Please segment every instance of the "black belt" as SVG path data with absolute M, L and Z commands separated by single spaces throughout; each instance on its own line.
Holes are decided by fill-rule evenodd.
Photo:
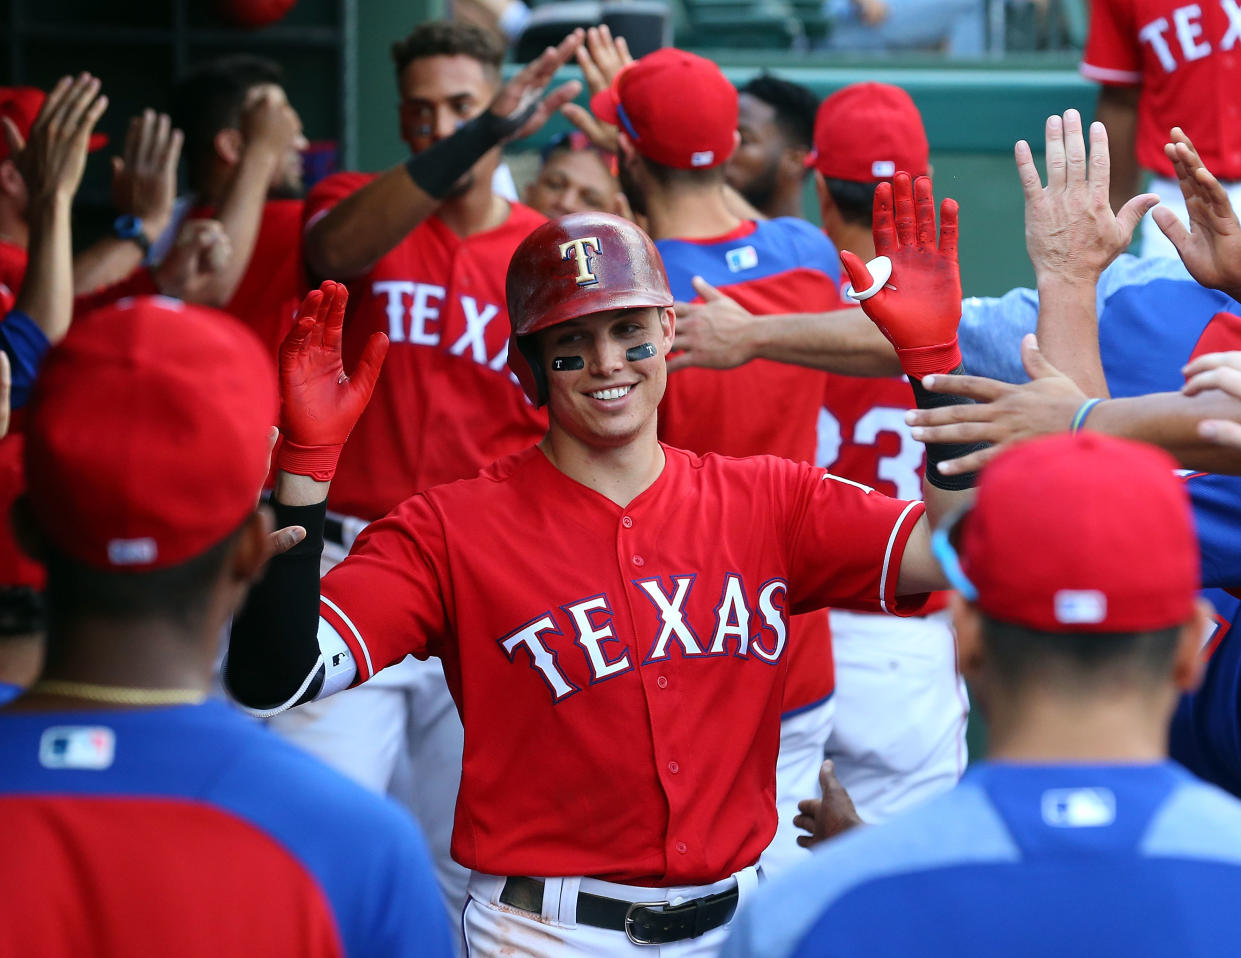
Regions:
M 586 892 L 578 892 L 576 916 L 578 923 L 623 932 L 636 945 L 659 945 L 694 938 L 726 924 L 735 912 L 739 895 L 738 887 L 726 891 L 673 905 L 665 901 L 634 902 L 600 896 Z M 542 915 L 544 879 L 525 877 L 508 877 L 498 899 L 506 905 L 537 915 Z

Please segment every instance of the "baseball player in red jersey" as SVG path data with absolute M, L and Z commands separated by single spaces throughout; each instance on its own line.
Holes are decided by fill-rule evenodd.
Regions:
M 411 495 L 438 484 L 471 477 L 496 458 L 529 446 L 546 430 L 545 417 L 529 403 L 505 365 L 510 335 L 502 281 L 513 250 L 544 217 L 491 192 L 500 138 L 523 130 L 479 129 L 490 102 L 508 96 L 513 104 L 543 86 L 580 40 L 576 35 L 498 92 L 503 50 L 490 35 L 464 24 L 436 22 L 421 25 L 393 48 L 401 99 L 401 133 L 414 158 L 380 175 L 341 173 L 316 184 L 307 198 L 304 252 L 311 272 L 347 281 L 352 292 L 342 345 L 351 364 L 374 332 L 383 332 L 393 344 L 383 379 L 354 433 L 333 489 L 325 568 L 344 557 L 360 529 Z M 432 847 L 449 909 L 459 915 L 468 875 L 450 859 L 449 844 L 463 733 L 438 664 L 409 660 L 368 688 L 272 721 L 277 730 L 369 787 L 398 795 L 417 814 Z M 531 121 L 536 127 L 575 87 L 550 94 Z M 429 191 L 416 190 L 411 176 L 417 166 Z
M 714 62 L 680 50 L 666 48 L 642 58 L 620 72 L 590 100 L 595 118 L 617 126 L 625 194 L 634 208 L 646 214 L 676 300 L 694 300 L 693 277 L 707 277 L 758 315 L 805 309 L 828 311 L 839 307 L 837 250 L 818 230 L 798 218 L 748 219 L 735 214 L 725 193 L 725 165 L 738 143 L 739 96 Z M 660 439 L 681 449 L 740 457 L 767 454 L 802 462 L 813 461 L 816 421 L 827 376 L 819 371 L 759 360 L 726 372 L 693 368 L 671 376 L 659 409 Z M 790 668 L 785 690 L 777 788 L 780 829 L 763 863 L 772 872 L 807 854 L 797 844 L 792 822 L 798 801 L 814 790 L 832 720 L 834 681 L 830 632 L 826 612 L 818 610 L 790 621 Z M 664 92 L 674 86 L 682 94 L 670 102 Z
M 942 594 L 934 596 L 920 615 L 901 619 L 842 610 L 832 611 L 831 620 L 837 675 L 836 717 L 827 748 L 837 774 L 866 822 L 877 823 L 953 786 L 964 772 L 967 755 L 965 733 L 969 710 L 968 695 L 957 670 L 955 644 Z M 824 230 L 838 247 L 873 257 L 872 216 L 874 193 L 879 182 L 889 182 L 898 169 L 917 175 L 929 173 L 929 147 L 920 112 L 908 94 L 896 86 L 870 82 L 844 87 L 822 102 L 815 123 L 815 148 L 811 157 Z M 874 378 L 829 373 L 819 418 L 817 463 L 837 474 L 901 498 L 917 498 L 923 485 L 924 449 L 903 419 L 914 401 L 904 377 Z
M 1096 117 L 1105 124 L 1112 147 L 1112 206 L 1118 211 L 1138 190 L 1141 169 L 1153 174 L 1149 188 L 1169 210 L 1143 224 L 1142 255 L 1175 256 L 1176 252 L 1159 227 L 1168 225 L 1173 212 L 1184 222 L 1188 215 L 1173 166 L 1164 149 L 1171 127 L 1180 126 L 1191 136 L 1203 160 L 1227 189 L 1234 209 L 1241 209 L 1241 5 L 1235 0 L 1094 0 L 1090 7 L 1090 27 L 1080 69 L 1085 76 L 1101 84 Z
M 895 500 L 807 465 L 771 457 L 740 459 L 690 453 L 659 443 L 657 418 L 675 326 L 671 294 L 654 245 L 633 223 L 603 214 L 579 214 L 541 226 L 518 248 L 509 270 L 507 296 L 514 332 L 509 364 L 531 398 L 549 408 L 549 430 L 539 445 L 496 462 L 477 477 L 416 494 L 366 530 L 349 557 L 319 582 L 317 569 L 328 484 L 383 352 L 383 335 L 372 337 L 353 380 L 344 375 L 339 353 L 344 307 L 339 286 L 311 295 L 335 297 L 327 322 L 300 319 L 282 350 L 283 420 L 274 503 L 279 524 L 305 526 L 307 539 L 274 562 L 235 623 L 225 674 L 232 692 L 251 707 L 272 710 L 298 705 L 365 680 L 407 654 L 439 656 L 467 731 L 453 842 L 454 857 L 473 871 L 463 924 L 471 955 L 635 954 L 635 943 L 667 945 L 667 954 L 712 954 L 740 897 L 755 886 L 755 863 L 775 832 L 775 760 L 788 646 L 787 615 L 829 606 L 907 613 L 945 583 L 931 554 L 923 503 Z M 871 315 L 896 345 L 923 403 L 937 402 L 919 378 L 960 369 L 955 332 L 960 310 L 955 204 L 945 200 L 939 246 L 929 181 L 901 177 L 878 191 L 876 229 L 897 281 L 885 289 L 855 257 L 847 262 Z M 942 478 L 934 464 L 960 450 L 932 447 L 925 500 L 935 514 L 958 506 L 970 480 Z

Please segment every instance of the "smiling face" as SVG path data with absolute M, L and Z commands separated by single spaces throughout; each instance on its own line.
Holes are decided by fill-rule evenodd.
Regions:
M 548 406 L 552 429 L 567 434 L 592 449 L 625 446 L 647 429 L 654 435 L 655 413 L 665 391 L 667 374 L 665 358 L 672 345 L 675 319 L 671 308 L 644 307 L 607 311 L 574 319 L 540 332 L 537 340 L 548 384 Z M 626 359 L 627 350 L 646 343 L 655 345 L 655 356 L 635 361 Z M 555 360 L 579 356 L 582 361 L 581 369 L 554 369 Z

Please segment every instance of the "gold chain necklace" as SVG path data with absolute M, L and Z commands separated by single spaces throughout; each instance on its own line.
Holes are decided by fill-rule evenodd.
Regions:
M 35 682 L 30 688 L 29 692 L 38 692 L 112 704 L 142 706 L 185 704 L 201 704 L 207 697 L 206 693 L 199 690 L 179 688 L 144 688 L 117 686 L 60 680 L 48 679 Z

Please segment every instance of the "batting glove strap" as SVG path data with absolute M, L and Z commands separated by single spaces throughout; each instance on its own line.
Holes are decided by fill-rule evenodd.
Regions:
M 897 355 L 903 369 L 912 382 L 930 374 L 952 374 L 959 371 L 963 362 L 959 346 L 958 338 L 954 335 L 950 341 L 940 344 L 896 349 Z
M 987 447 L 989 443 L 927 443 L 925 447 L 926 453 L 926 479 L 933 486 L 948 491 L 959 491 L 971 488 L 976 484 L 977 472 L 948 476 L 941 473 L 938 466 L 941 462 L 958 458 Z M 917 407 L 921 409 L 928 409 L 961 404 L 973 404 L 974 400 L 963 396 L 931 392 L 924 388 L 919 378 L 910 373 L 909 376 Z M 951 375 L 963 374 L 958 352 L 958 364 L 947 373 Z
M 308 446 L 302 445 L 285 438 L 281 443 L 277 456 L 277 466 L 279 470 L 295 475 L 306 476 L 316 481 L 327 482 L 333 479 L 344 444 Z

